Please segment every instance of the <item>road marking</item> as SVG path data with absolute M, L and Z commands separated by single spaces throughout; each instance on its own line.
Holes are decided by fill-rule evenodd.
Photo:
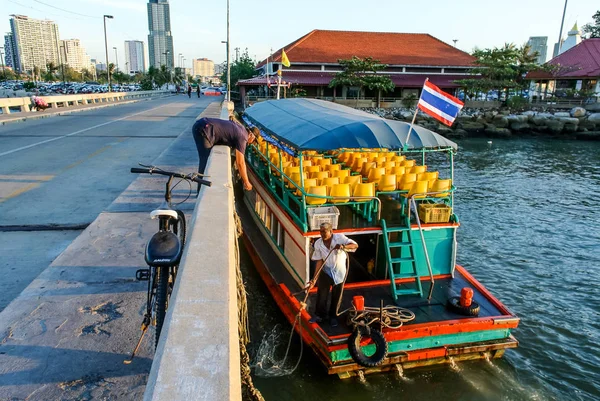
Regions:
M 117 122 L 125 119 L 157 109 L 164 107 L 163 105 L 150 109 L 146 110 L 136 113 L 114 120 L 100 124 L 77 131 L 71 133 L 63 136 L 57 137 L 42 141 L 15 149 L 6 152 L 0 153 L 0 157 L 14 153 L 47 143 L 72 136 L 78 134 L 103 126 Z
M 17 190 L 3 198 L 0 198 L 0 203 L 2 203 L 8 200 L 16 197 L 26 192 L 39 186 L 41 184 L 38 182 L 34 183 L 32 183 L 24 187 Z

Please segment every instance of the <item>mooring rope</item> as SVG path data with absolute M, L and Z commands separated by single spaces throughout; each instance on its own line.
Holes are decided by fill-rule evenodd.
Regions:
M 247 296 L 244 284 L 241 270 L 240 255 L 239 240 L 243 232 L 239 216 L 234 212 L 236 228 L 236 239 L 235 243 L 237 292 L 238 308 L 238 328 L 239 336 L 240 362 L 241 380 L 244 392 L 244 399 L 248 399 L 254 401 L 265 401 L 259 390 L 255 387 L 251 376 L 250 359 L 246 346 L 250 341 L 248 322 Z

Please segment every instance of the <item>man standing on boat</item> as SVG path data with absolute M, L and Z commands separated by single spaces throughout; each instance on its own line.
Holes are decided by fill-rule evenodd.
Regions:
M 309 322 L 314 323 L 320 323 L 327 314 L 327 301 L 330 287 L 332 287 L 332 297 L 329 310 L 330 324 L 332 328 L 338 325 L 337 318 L 337 314 L 341 301 L 343 286 L 347 273 L 347 256 L 346 251 L 354 252 L 358 248 L 358 244 L 354 241 L 342 234 L 333 234 L 331 223 L 322 223 L 320 226 L 320 232 L 321 238 L 316 241 L 314 245 L 314 250 L 311 259 L 316 261 L 316 270 L 317 274 L 323 268 L 319 275 L 317 283 L 317 293 L 315 313 Z
M 252 187 L 247 175 L 246 166 L 244 157 L 246 146 L 254 141 L 257 134 L 258 128 L 254 127 L 252 129 L 246 128 L 234 121 L 230 121 L 213 118 L 200 118 L 194 125 L 192 130 L 199 157 L 199 165 L 198 174 L 204 174 L 208 158 L 214 145 L 225 145 L 235 149 L 236 159 L 236 164 L 242 180 L 244 188 L 249 191 Z

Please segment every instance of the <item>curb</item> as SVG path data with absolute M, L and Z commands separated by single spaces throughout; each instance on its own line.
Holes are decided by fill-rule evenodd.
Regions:
M 0 127 L 7 124 L 24 122 L 28 120 L 33 120 L 47 118 L 85 111 L 98 109 L 126 104 L 134 103 L 144 101 L 149 101 L 166 97 L 177 96 L 172 94 L 170 95 L 129 100 L 116 103 L 111 103 L 92 107 L 69 110 L 62 111 L 54 113 L 40 114 L 17 117 L 16 118 L 3 121 L 0 121 Z

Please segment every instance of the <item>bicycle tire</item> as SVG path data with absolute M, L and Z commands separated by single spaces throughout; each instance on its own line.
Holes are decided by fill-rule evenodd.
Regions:
M 178 223 L 176 228 L 175 229 L 174 233 L 178 235 L 180 239 L 181 243 L 181 248 L 184 249 L 186 241 L 187 230 L 186 221 L 184 213 L 180 210 L 176 210 L 177 213 L 179 218 L 178 219 Z
M 155 348 L 157 348 L 165 317 L 168 305 L 168 299 L 169 279 L 170 271 L 169 267 L 157 267 L 156 280 L 157 280 L 156 291 L 156 299 L 155 308 L 156 319 L 155 342 Z

